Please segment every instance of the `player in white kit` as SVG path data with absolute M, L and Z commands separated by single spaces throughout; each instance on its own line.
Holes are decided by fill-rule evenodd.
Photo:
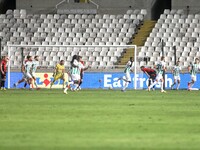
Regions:
M 29 60 L 31 56 L 27 56 L 25 61 L 24 61 L 22 65 L 21 70 L 23 74 L 23 76 L 21 80 L 17 81 L 14 85 L 15 89 L 20 83 L 25 82 L 24 87 L 25 88 L 28 83 L 28 79 L 25 73 L 25 69 L 26 71 L 25 66 L 26 62 L 29 61 Z
M 24 65 L 25 69 L 25 76 L 27 79 L 30 86 L 30 89 L 34 88 L 33 87 L 33 78 L 31 74 L 32 64 L 32 57 L 30 56 L 28 60 L 25 62 L 25 67 Z
M 133 59 L 131 56 L 130 59 L 127 63 L 124 71 L 125 77 L 125 78 L 122 77 L 117 80 L 121 80 L 125 81 L 125 85 L 123 87 L 121 91 L 124 92 L 125 92 L 125 91 L 128 86 L 130 82 L 131 84 L 131 77 L 130 72 L 132 72 Z
M 39 66 L 39 56 L 35 56 L 33 62 L 32 60 L 32 64 L 31 75 L 34 81 L 33 81 L 36 88 L 39 89 L 37 84 L 36 81 L 36 74 L 35 74 Z
M 161 83 L 161 92 L 166 93 L 165 89 L 164 91 L 163 88 L 164 79 L 163 76 L 163 71 L 167 70 L 166 69 L 165 64 L 165 59 L 164 61 L 165 57 L 163 56 L 162 55 L 161 60 L 156 66 L 157 74 L 156 79 L 153 84 L 150 85 L 150 87 L 148 87 L 148 91 L 150 91 L 150 89 L 160 81 Z
M 190 63 L 192 64 L 189 66 L 188 65 L 188 70 L 190 73 L 191 77 L 191 81 L 189 82 L 188 83 L 188 90 L 198 90 L 196 88 L 192 88 L 192 87 L 197 80 L 197 79 L 196 75 L 199 69 L 200 69 L 199 60 L 200 59 L 196 58 L 194 63 Z
M 180 75 L 181 69 L 182 71 L 180 64 L 179 66 L 180 62 L 181 61 L 177 61 L 176 65 L 173 67 L 172 71 L 174 79 L 174 83 L 171 85 L 171 89 L 173 89 L 173 86 L 177 84 L 175 83 L 178 83 L 176 89 L 177 91 L 179 89 L 181 78 L 180 80 Z
M 74 86 L 73 90 L 72 88 L 73 91 L 77 90 L 78 87 L 81 79 L 80 72 L 81 74 L 81 70 L 87 70 L 90 66 L 87 67 L 83 66 L 83 65 L 80 61 L 80 57 L 76 55 L 74 55 L 72 60 L 71 62 L 71 66 L 70 75 L 71 81 L 69 81 L 69 82 L 65 89 L 64 88 L 64 93 L 67 94 L 67 91 L 69 87 L 69 85 L 73 84 Z

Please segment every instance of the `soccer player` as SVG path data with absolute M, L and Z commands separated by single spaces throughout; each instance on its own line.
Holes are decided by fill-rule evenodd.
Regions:
M 143 66 L 140 67 L 143 72 L 148 76 L 148 82 L 149 80 L 148 85 L 148 89 L 150 86 L 154 81 L 156 77 L 156 71 L 155 70 L 150 68 L 146 68 Z M 154 85 L 153 90 L 155 87 Z
M 50 88 L 52 88 L 52 86 L 55 82 L 56 81 L 59 79 L 62 79 L 63 81 L 63 87 L 64 89 L 65 81 L 65 71 L 64 60 L 61 60 L 56 66 L 54 70 L 53 75 L 54 78 L 52 82 L 51 83 Z
M 39 89 L 37 84 L 36 81 L 36 75 L 35 74 L 37 69 L 39 65 L 39 56 L 35 56 L 33 62 L 32 63 L 32 67 L 31 74 L 34 81 L 34 84 L 37 89 Z
M 164 79 L 163 76 L 163 71 L 167 70 L 166 69 L 165 64 L 165 57 L 163 56 L 162 55 L 161 60 L 156 66 L 157 74 L 156 79 L 153 84 L 150 85 L 148 89 L 149 92 L 150 90 L 153 86 L 155 86 L 160 80 L 161 84 L 161 92 L 166 93 L 165 89 L 164 91 L 163 88 Z
M 30 84 L 30 89 L 33 89 L 33 78 L 31 74 L 32 64 L 32 56 L 28 56 L 30 57 L 26 57 L 28 58 L 27 61 L 26 61 L 24 66 L 25 70 L 25 78 L 27 79 L 29 86 Z
M 132 68 L 131 70 L 133 63 L 133 59 L 131 56 L 130 59 L 127 63 L 124 71 L 125 75 L 125 78 L 122 77 L 117 80 L 121 80 L 125 81 L 125 85 L 123 87 L 121 91 L 124 92 L 125 92 L 125 91 L 128 86 L 130 82 L 131 84 L 131 79 L 130 72 L 133 72 Z
M 25 88 L 28 83 L 28 79 L 25 73 L 25 69 L 26 71 L 25 66 L 26 62 L 29 61 L 30 57 L 31 56 L 27 56 L 25 61 L 23 63 L 21 67 L 21 71 L 23 74 L 23 78 L 14 84 L 15 89 L 20 83 L 25 82 L 24 87 Z
M 7 63 L 9 60 L 7 56 L 3 56 L 1 61 L 0 64 L 0 68 L 1 82 L 0 83 L 1 87 L 0 85 L 1 89 L 2 90 L 6 90 L 5 85 L 6 78 L 7 68 Z
M 82 69 L 81 68 L 80 75 L 80 80 L 79 84 L 77 88 L 77 90 L 81 90 L 81 85 L 83 81 L 84 70 Z M 80 57 L 80 63 L 84 66 L 85 65 L 83 59 L 82 61 L 82 56 L 78 56 Z
M 197 72 L 200 68 L 199 62 L 199 58 L 195 58 L 195 62 L 193 64 L 192 62 L 190 66 L 188 66 L 188 70 L 190 73 L 191 77 L 191 81 L 189 82 L 188 83 L 188 90 L 192 90 L 193 88 L 192 87 L 197 80 L 196 76 Z
M 176 65 L 173 67 L 172 72 L 174 78 L 174 82 L 171 86 L 171 91 L 173 89 L 174 85 L 178 84 L 177 85 L 176 90 L 178 90 L 180 85 L 180 79 L 181 81 L 180 76 L 180 74 L 181 70 L 182 70 L 180 65 L 180 61 L 177 61 Z
M 70 73 L 71 79 L 73 81 L 69 82 L 69 84 L 73 84 L 74 86 L 75 87 L 71 90 L 76 91 L 80 83 L 81 77 L 81 73 L 80 75 L 81 70 L 85 71 L 86 70 L 91 66 L 86 67 L 84 66 L 83 65 L 80 61 L 80 59 L 81 61 L 80 56 L 74 55 L 71 62 L 71 69 Z M 67 94 L 67 91 L 69 87 L 68 84 L 64 90 L 64 93 Z

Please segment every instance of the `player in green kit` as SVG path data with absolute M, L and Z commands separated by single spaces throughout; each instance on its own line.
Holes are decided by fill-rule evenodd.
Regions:
M 166 71 L 165 62 L 165 58 L 163 55 L 161 58 L 161 61 L 156 65 L 156 69 L 157 73 L 156 79 L 153 84 L 152 84 L 148 87 L 148 91 L 150 91 L 150 89 L 160 81 L 161 83 L 161 91 L 162 93 L 166 93 L 166 92 L 163 88 L 164 79 L 163 76 L 163 71 Z
M 131 56 L 130 59 L 127 63 L 124 71 L 124 73 L 125 77 L 123 77 L 125 78 L 121 77 L 117 80 L 123 80 L 125 83 L 121 91 L 124 92 L 125 92 L 125 91 L 128 86 L 130 82 L 131 84 L 131 77 L 130 72 L 133 72 L 132 68 L 133 66 L 133 59 Z
M 176 83 L 178 83 L 176 89 L 177 90 L 178 90 L 180 85 L 180 79 L 181 81 L 180 76 L 180 74 L 181 70 L 182 70 L 180 65 L 180 61 L 177 61 L 176 65 L 173 67 L 172 72 L 174 78 L 174 82 L 171 86 L 171 88 L 172 90 L 175 84 L 176 86 Z
M 32 67 L 31 74 L 33 78 L 34 81 L 33 81 L 35 85 L 36 89 L 39 89 L 37 84 L 36 81 L 36 70 L 38 69 L 39 65 L 39 56 L 35 56 L 33 61 L 32 62 Z
M 75 87 L 70 89 L 73 91 L 76 91 L 79 85 L 81 79 L 80 74 L 82 69 L 83 71 L 87 70 L 90 66 L 87 67 L 83 66 L 83 65 L 80 61 L 80 56 L 74 55 L 71 62 L 70 78 L 71 78 L 65 89 L 64 88 L 64 93 L 67 94 L 67 90 L 69 89 L 69 84 L 70 86 L 72 85 Z
M 197 80 L 197 79 L 196 75 L 198 71 L 200 68 L 199 62 L 199 58 L 196 58 L 194 63 L 190 63 L 192 64 L 189 66 L 188 65 L 188 70 L 190 73 L 191 77 L 191 81 L 189 82 L 188 83 L 188 88 L 189 92 L 191 90 L 198 90 L 196 88 L 192 88 L 192 87 Z

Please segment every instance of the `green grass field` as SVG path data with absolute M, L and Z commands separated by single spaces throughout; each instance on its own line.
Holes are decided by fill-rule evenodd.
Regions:
M 85 90 L 77 92 L 69 92 L 68 95 L 64 95 L 61 90 L 43 90 L 37 91 L 15 90 L 8 90 L 6 91 L 0 91 L 0 150 L 31 150 L 35 149 L 40 150 L 69 150 L 73 149 L 84 150 L 111 150 L 118 149 L 123 150 L 144 149 L 149 150 L 154 149 L 158 150 L 165 149 L 186 149 L 190 150 L 195 149 L 200 150 L 200 91 L 167 91 L 168 93 L 161 93 L 158 91 L 151 92 L 143 91 L 128 91 L 124 93 L 119 91 L 103 90 Z

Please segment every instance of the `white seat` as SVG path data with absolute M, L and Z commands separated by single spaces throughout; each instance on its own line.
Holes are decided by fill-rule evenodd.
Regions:
M 118 62 L 117 61 L 117 58 L 113 56 L 113 57 L 110 58 L 110 61 L 114 63 Z
M 110 61 L 110 57 L 105 56 L 104 58 L 103 56 L 103 62 L 109 62 Z
M 126 14 L 131 15 L 129 14 L 133 14 L 134 11 L 132 10 L 127 10 Z
M 126 14 L 125 13 L 123 18 L 126 19 L 130 19 L 130 15 Z
M 141 14 L 143 15 L 147 15 L 147 10 L 145 9 L 141 9 Z
M 53 14 L 48 14 L 47 17 L 47 19 L 53 19 Z
M 96 59 L 97 62 L 102 62 L 102 57 L 101 56 L 97 56 Z M 93 56 L 94 56 L 94 55 L 93 54 Z

